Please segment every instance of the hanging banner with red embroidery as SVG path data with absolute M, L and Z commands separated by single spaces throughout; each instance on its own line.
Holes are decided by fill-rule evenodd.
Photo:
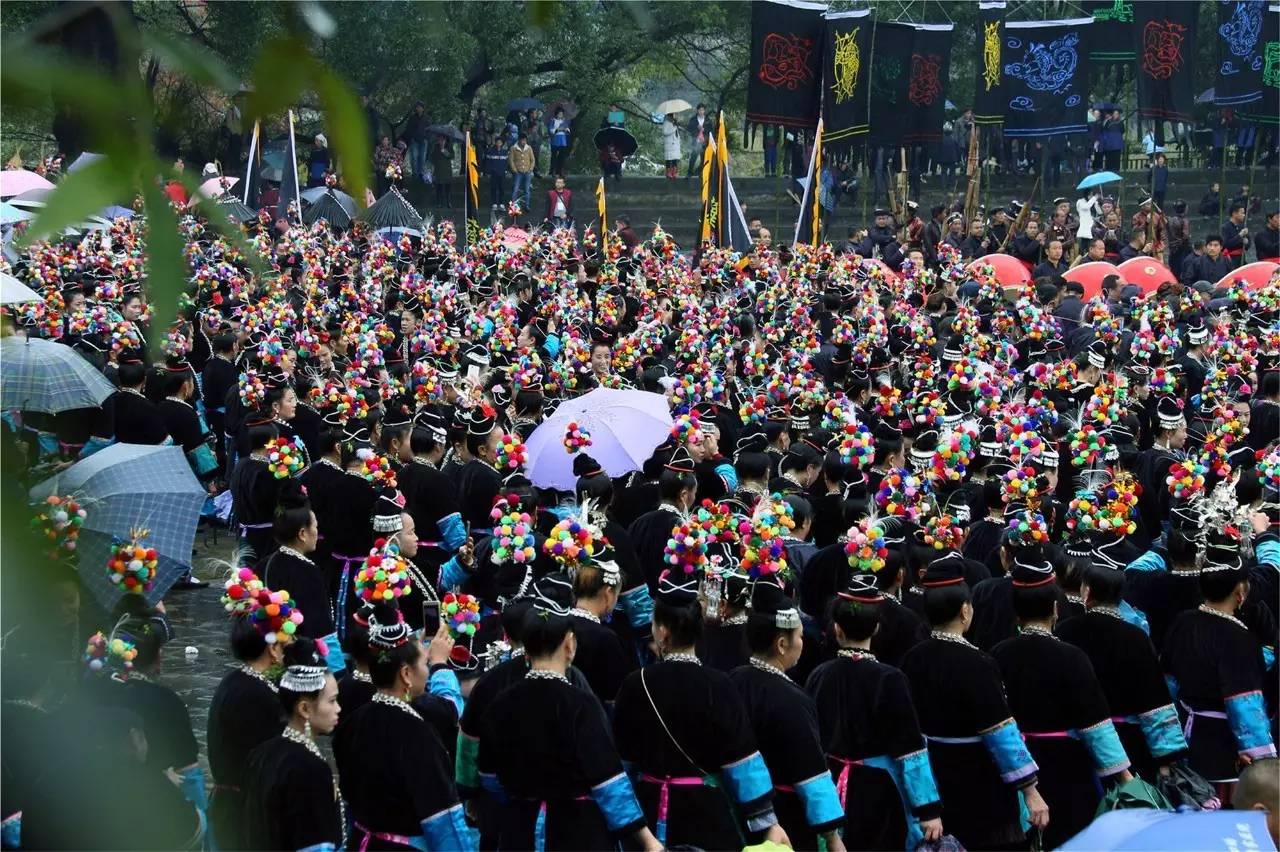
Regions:
M 1004 47 L 1002 56 L 1006 104 L 1004 133 L 1006 137 L 1037 137 L 1086 132 L 1086 120 L 1088 85 L 1084 47 L 1093 19 L 1042 21 L 1011 21 L 1006 23 Z
M 871 136 L 876 144 L 893 146 L 929 142 L 941 139 L 950 67 L 950 57 L 954 26 L 950 24 L 916 24 L 897 22 L 878 23 L 875 28 L 871 80 Z
M 754 123 L 805 127 L 816 127 L 822 100 L 822 69 L 825 33 L 824 4 L 787 0 L 755 0 L 752 4 L 752 39 L 750 73 L 747 100 L 747 120 Z
M 1146 0 L 1135 5 L 1135 48 L 1138 59 L 1137 90 L 1139 115 L 1146 118 L 1191 122 L 1195 95 L 1193 78 L 1196 53 L 1196 33 L 1199 4 L 1177 0 Z

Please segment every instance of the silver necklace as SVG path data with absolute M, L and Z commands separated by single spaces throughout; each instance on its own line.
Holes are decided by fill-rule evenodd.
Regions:
M 437 469 L 436 465 L 428 459 L 424 457 L 414 456 L 411 461 L 414 463 L 433 469 Z
M 569 615 L 575 615 L 600 625 L 601 619 L 593 613 L 578 607 L 574 607 L 569 610 Z
M 1069 602 L 1083 606 L 1084 604 L 1084 600 L 1080 595 L 1066 592 L 1065 595 Z
M 664 655 L 661 659 L 662 662 L 676 662 L 691 663 L 701 666 L 702 662 L 695 654 L 679 652 Z
M 371 677 L 369 673 L 354 668 L 350 674 L 355 681 L 363 683 L 372 683 Z
M 273 693 L 278 693 L 278 686 L 269 679 L 263 674 L 247 664 L 241 663 L 238 668 L 241 672 L 265 684 Z
M 931 631 L 931 638 L 946 642 L 963 645 L 972 648 L 977 648 L 973 644 L 963 637 L 963 636 L 938 630 Z
M 1030 635 L 1041 636 L 1056 640 L 1059 639 L 1052 632 L 1043 628 L 1036 626 L 1028 626 L 1020 628 L 1023 635 Z
M 293 557 L 309 565 L 315 564 L 312 560 L 297 550 L 287 545 L 280 545 L 277 552 Z
M 787 678 L 786 674 L 782 669 L 752 655 L 749 659 L 750 665 L 758 670 L 782 677 Z
M 125 386 L 122 386 L 118 389 L 122 392 L 131 394 L 145 399 L 145 394 L 138 390 L 134 388 Z
M 1109 605 L 1098 605 L 1089 609 L 1088 612 L 1096 612 L 1123 621 L 1123 617 L 1117 608 Z
M 558 672 L 544 669 L 530 669 L 525 676 L 526 679 L 537 680 L 549 680 L 562 682 L 568 684 L 569 682 L 566 676 Z
M 293 728 L 291 725 L 286 725 L 282 732 L 282 736 L 286 739 L 303 746 L 305 748 L 318 759 L 324 760 L 323 756 L 317 746 L 311 738 Z
M 853 660 L 876 660 L 875 655 L 869 651 L 855 648 L 840 648 L 837 652 L 838 656 Z
M 1198 608 L 1199 611 L 1214 615 L 1232 622 L 1247 631 L 1249 629 L 1247 625 L 1235 616 L 1217 610 L 1211 607 L 1207 604 L 1201 604 Z
M 724 626 L 736 626 L 745 625 L 748 620 L 748 615 L 745 613 L 741 613 L 729 617 L 720 623 Z
M 181 404 L 189 408 L 193 407 L 184 399 L 174 396 L 166 396 L 166 400 L 175 402 Z
M 318 464 L 327 466 L 344 473 L 344 469 L 338 464 L 327 458 L 322 458 L 316 461 Z
M 372 698 L 374 702 L 394 707 L 412 716 L 419 721 L 423 721 L 422 716 L 404 700 L 387 694 L 382 692 L 375 692 Z

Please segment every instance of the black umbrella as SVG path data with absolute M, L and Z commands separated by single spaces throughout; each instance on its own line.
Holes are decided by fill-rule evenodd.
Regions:
M 255 220 L 258 214 L 246 205 L 238 198 L 231 194 L 226 194 L 216 202 L 216 209 L 223 215 L 241 224 Z
M 625 129 L 618 127 L 606 127 L 597 131 L 594 136 L 594 142 L 597 150 L 602 150 L 611 143 L 621 156 L 625 157 L 634 153 L 637 149 L 637 143 L 634 137 Z
M 260 177 L 265 181 L 278 183 L 282 182 L 283 173 L 281 168 L 269 165 L 261 170 Z
M 531 109 L 542 109 L 544 106 L 543 102 L 533 97 L 521 97 L 508 102 L 506 109 L 507 112 L 516 111 L 525 111 Z
M 340 228 L 347 228 L 352 222 L 351 215 L 338 199 L 329 191 L 320 196 L 308 209 L 303 216 L 305 223 L 309 225 L 319 220 L 323 219 L 333 226 Z
M 571 101 L 562 99 L 551 103 L 547 108 L 545 118 L 548 123 L 554 118 L 555 109 L 564 109 L 564 119 L 573 120 L 578 114 L 579 110 L 578 106 Z
M 398 228 L 421 229 L 424 219 L 394 186 L 380 198 L 366 209 L 360 218 L 372 225 L 375 229 L 390 228 Z
M 461 142 L 465 140 L 465 134 L 452 125 L 446 124 L 436 124 L 428 127 L 428 133 L 446 137 L 457 142 Z

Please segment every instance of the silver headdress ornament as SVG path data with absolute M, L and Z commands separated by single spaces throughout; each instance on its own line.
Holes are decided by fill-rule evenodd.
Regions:
M 310 693 L 318 691 L 323 688 L 328 671 L 327 666 L 299 665 L 288 666 L 281 678 L 279 686 L 284 689 L 300 693 Z

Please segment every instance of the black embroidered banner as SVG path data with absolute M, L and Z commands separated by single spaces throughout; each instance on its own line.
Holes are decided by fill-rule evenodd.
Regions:
M 975 94 L 973 109 L 975 123 L 981 125 L 998 125 L 1004 122 L 1004 110 L 1007 100 L 1003 98 L 1003 76 L 1002 61 L 1006 4 L 1001 0 L 995 2 L 980 2 L 978 10 L 976 43 L 979 55 L 975 64 L 976 72 Z
M 871 63 L 870 41 L 873 26 L 869 9 L 847 12 L 827 14 L 823 68 L 823 109 L 824 141 L 829 144 L 867 133 L 869 128 L 868 104 Z
M 1137 81 L 1138 111 L 1141 117 L 1191 122 L 1195 93 L 1193 80 L 1196 52 L 1196 33 L 1199 3 L 1180 0 L 1146 0 L 1136 4 L 1134 30 L 1138 60 Z
M 816 126 L 821 106 L 821 81 L 825 23 L 823 15 L 826 5 L 795 0 L 755 0 L 752 4 L 752 36 L 751 73 L 748 85 L 747 121 L 801 127 Z
M 1088 33 L 1086 45 L 1082 55 L 1086 55 L 1091 62 L 1127 62 L 1135 60 L 1134 37 L 1135 8 L 1148 1 L 1122 0 L 1085 0 L 1081 8 L 1084 13 L 1093 17 L 1096 24 Z
M 1262 98 L 1240 110 L 1239 114 L 1245 120 L 1268 125 L 1280 125 L 1280 4 L 1272 2 L 1268 7 L 1263 17 L 1262 32 L 1262 56 L 1263 62 L 1261 72 Z
M 1266 47 L 1262 37 L 1263 20 L 1266 13 L 1266 3 L 1262 0 L 1218 0 L 1217 11 L 1218 63 L 1214 101 L 1217 106 L 1238 106 L 1262 99 L 1263 75 Z
M 871 72 L 871 134 L 876 144 L 895 145 L 933 141 L 941 138 L 954 27 L 950 25 L 877 22 L 874 35 L 874 53 Z
M 1082 48 L 1092 19 L 1080 19 L 1049 21 L 1020 21 L 1007 23 L 1002 57 L 1005 93 L 1008 97 L 1005 113 L 1005 137 L 1035 137 L 1086 132 L 1087 88 L 1086 64 Z

